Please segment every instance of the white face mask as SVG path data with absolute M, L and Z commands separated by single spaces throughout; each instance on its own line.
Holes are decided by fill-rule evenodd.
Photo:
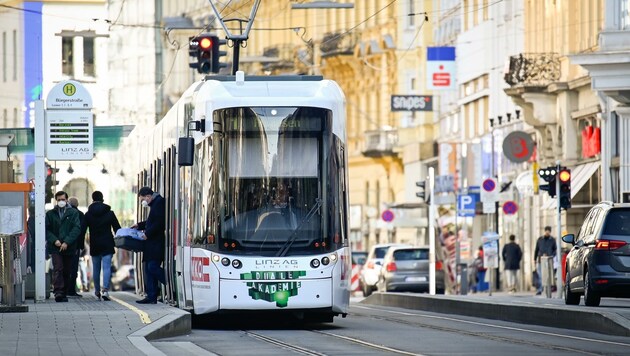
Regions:
M 63 208 L 66 207 L 66 201 L 58 201 L 57 204 L 59 208 Z
M 148 202 L 146 200 L 142 200 L 141 204 L 143 208 L 144 206 L 145 208 L 149 206 Z

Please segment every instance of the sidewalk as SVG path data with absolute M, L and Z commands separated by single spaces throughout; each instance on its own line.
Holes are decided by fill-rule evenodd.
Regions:
M 575 306 L 565 305 L 564 299 L 557 299 L 555 292 L 552 299 L 530 293 L 518 293 L 512 294 L 501 292 L 493 292 L 492 297 L 487 293 L 480 293 L 465 295 L 436 295 L 405 293 L 376 293 L 365 299 L 361 303 L 411 309 L 431 311 L 441 313 L 461 315 L 529 324 L 588 331 L 623 336 L 630 336 L 630 299 L 603 298 L 601 307 L 585 307 L 582 299 L 581 305 Z
M 0 313 L 0 355 L 110 355 L 114 356 L 131 355 L 164 355 L 146 340 L 184 334 L 190 332 L 190 314 L 182 310 L 159 303 L 154 305 L 141 305 L 134 302 L 140 297 L 126 292 L 110 292 L 113 301 L 100 301 L 92 294 L 82 292 L 83 298 L 70 298 L 68 303 L 56 303 L 53 298 L 35 304 L 33 300 L 27 300 L 28 312 L 14 313 Z

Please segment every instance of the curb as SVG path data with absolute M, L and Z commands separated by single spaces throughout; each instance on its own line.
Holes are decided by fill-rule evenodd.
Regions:
M 619 336 L 630 336 L 630 325 L 626 319 L 614 313 L 560 309 L 541 306 L 529 306 L 508 304 L 493 302 L 466 300 L 432 296 L 399 294 L 395 293 L 375 293 L 362 301 L 363 304 L 386 306 L 417 310 L 422 310 L 440 313 L 460 315 L 513 322 L 569 329 L 574 329 Z
M 138 330 L 127 337 L 134 346 L 146 355 L 153 356 L 165 356 L 165 354 L 154 346 L 149 341 L 151 340 L 189 334 L 191 331 L 191 314 L 183 310 L 173 308 L 173 312 Z

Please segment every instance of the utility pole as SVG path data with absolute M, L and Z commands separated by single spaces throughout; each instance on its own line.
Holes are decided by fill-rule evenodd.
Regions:
M 559 173 L 561 168 L 560 165 L 561 162 L 558 159 L 556 162 L 556 183 L 557 220 L 557 230 L 556 243 L 557 247 L 556 252 L 556 257 L 558 260 L 558 270 L 556 274 L 557 298 L 562 300 L 563 296 L 564 287 L 563 288 L 561 259 L 561 245 L 562 225 L 561 221 L 560 186 L 560 175 Z
M 430 255 L 429 258 L 430 263 L 429 268 L 429 291 L 430 295 L 436 295 L 436 272 L 435 243 L 435 223 L 434 208 L 435 200 L 434 196 L 435 176 L 435 172 L 433 167 L 429 167 L 428 172 L 429 170 L 429 190 L 428 195 L 430 200 L 428 208 L 429 208 L 428 218 L 429 240 Z

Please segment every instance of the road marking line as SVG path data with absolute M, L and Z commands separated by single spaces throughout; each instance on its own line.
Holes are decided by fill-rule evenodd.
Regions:
M 148 313 L 145 312 L 136 307 L 117 298 L 110 296 L 110 299 L 124 306 L 138 314 L 142 323 L 145 324 L 149 324 L 152 322 L 148 314 Z
M 495 325 L 486 323 L 477 322 L 460 319 L 422 314 L 400 312 L 354 305 L 356 306 L 352 306 L 361 309 L 377 310 L 380 311 L 408 316 L 417 316 L 436 319 L 461 322 L 471 324 L 509 330 L 527 332 L 537 334 L 568 338 L 578 340 L 595 342 L 621 346 L 630 346 L 630 343 L 624 343 L 602 340 L 558 334 L 549 332 L 544 332 L 526 329 L 504 326 Z

